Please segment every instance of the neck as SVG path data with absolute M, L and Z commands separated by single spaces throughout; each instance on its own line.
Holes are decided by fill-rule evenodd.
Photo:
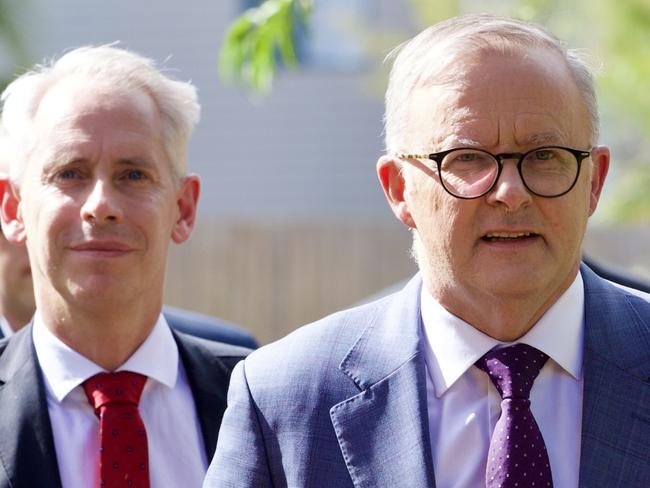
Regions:
M 29 323 L 32 317 L 34 312 L 34 308 L 22 309 L 15 309 L 6 307 L 0 310 L 0 315 L 2 315 L 13 331 L 16 332 L 22 328 Z
M 559 287 L 523 295 L 498 296 L 489 292 L 471 292 L 459 293 L 455 290 L 447 290 L 441 289 L 425 278 L 425 286 L 444 308 L 485 334 L 497 340 L 505 342 L 513 342 L 525 335 L 570 286 L 575 278 L 578 268 L 576 267 L 562 282 Z
M 157 304 L 144 306 L 140 303 L 134 304 L 110 304 L 104 307 L 97 307 L 95 303 L 91 307 L 78 306 L 60 301 L 50 302 L 43 300 L 38 303 L 39 312 L 47 328 L 62 341 L 77 352 L 106 370 L 113 371 L 122 365 L 138 348 L 146 339 L 155 325 L 161 310 L 161 300 Z

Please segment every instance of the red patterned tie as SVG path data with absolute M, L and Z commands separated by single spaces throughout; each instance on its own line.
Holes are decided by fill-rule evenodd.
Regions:
M 99 419 L 100 449 L 100 488 L 150 488 L 149 477 L 147 439 L 145 428 L 138 411 L 138 404 L 147 377 L 136 373 L 124 371 L 115 373 L 100 373 L 90 378 L 83 383 L 84 390 Z

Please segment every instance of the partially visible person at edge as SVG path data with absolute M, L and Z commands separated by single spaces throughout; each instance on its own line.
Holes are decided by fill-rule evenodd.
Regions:
M 161 313 L 166 262 L 170 242 L 181 244 L 188 239 L 194 227 L 200 187 L 199 177 L 187 172 L 187 149 L 191 133 L 200 113 L 194 86 L 164 76 L 150 60 L 118 47 L 81 47 L 14 80 L 3 93 L 2 125 L 11 148 L 9 188 L 2 192 L 2 227 L 9 242 L 27 245 L 34 286 L 36 309 L 33 321 L 0 345 L 0 487 L 139 487 L 200 486 L 215 447 L 231 370 L 250 350 L 172 332 Z
M 381 300 L 332 315 L 255 352 L 235 368 L 215 456 L 206 476 L 205 488 L 244 487 L 439 487 L 650 487 L 650 302 L 602 280 L 579 260 L 588 218 L 595 212 L 610 162 L 609 149 L 598 142 L 598 116 L 592 74 L 579 56 L 538 25 L 483 14 L 452 18 L 428 28 L 397 50 L 386 96 L 386 152 L 376 163 L 379 180 L 392 211 L 412 232 L 419 273 L 399 292 Z
M 28 323 L 31 319 L 35 309 L 32 280 L 26 248 L 9 243 L 0 228 L 0 338 L 8 336 Z M 9 170 L 9 155 L 6 135 L 0 128 L 0 180 L 6 180 Z

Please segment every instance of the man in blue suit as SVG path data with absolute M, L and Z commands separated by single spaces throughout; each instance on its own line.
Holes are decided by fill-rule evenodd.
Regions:
M 54 62 L 42 65 L 14 80 L 3 93 L 2 127 L 11 145 L 10 178 L 1 192 L 2 230 L 10 243 L 27 246 L 37 308 L 31 323 L 0 344 L 0 487 L 23 487 L 200 486 L 215 448 L 231 370 L 250 350 L 194 337 L 171 329 L 162 312 L 162 297 L 169 244 L 183 244 L 191 235 L 195 222 L 201 180 L 187 170 L 187 148 L 200 111 L 195 88 L 191 84 L 171 79 L 156 68 L 153 61 L 115 46 L 75 48 Z
M 592 75 L 579 56 L 537 25 L 483 15 L 453 18 L 427 29 L 397 51 L 386 97 L 386 152 L 377 163 L 378 177 L 394 215 L 412 231 L 419 273 L 399 292 L 378 301 L 332 315 L 255 352 L 235 368 L 215 456 L 206 477 L 205 487 L 354 487 L 359 488 L 406 487 L 650 487 L 650 306 L 647 296 L 635 296 L 597 277 L 579 258 L 587 221 L 596 209 L 609 164 L 609 149 L 598 144 L 598 119 Z

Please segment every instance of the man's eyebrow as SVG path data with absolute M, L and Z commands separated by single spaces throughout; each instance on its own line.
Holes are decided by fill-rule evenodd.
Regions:
M 564 142 L 565 139 L 560 131 L 552 131 L 548 132 L 534 133 L 521 140 L 519 143 L 523 145 L 539 145 L 556 144 Z M 462 146 L 467 147 L 476 147 L 480 148 L 484 146 L 482 143 L 469 137 L 455 136 L 444 141 L 445 146 L 454 147 Z
M 466 137 L 454 135 L 445 138 L 437 141 L 431 140 L 431 147 L 437 147 L 444 148 L 439 150 L 445 150 L 458 147 L 482 147 L 481 143 L 473 139 Z
M 87 160 L 72 151 L 61 151 L 47 155 L 47 161 L 43 167 L 45 171 L 50 171 L 55 170 L 59 168 L 64 167 L 70 164 L 79 163 L 85 163 Z
M 149 168 L 156 166 L 155 162 L 149 158 L 145 157 L 137 156 L 132 157 L 128 157 L 120 158 L 118 162 L 121 165 L 136 167 L 140 167 Z
M 483 145 L 479 142 L 473 139 L 466 137 L 459 137 L 455 139 L 455 143 L 460 145 L 472 147 L 478 146 L 479 147 Z
M 522 140 L 525 145 L 534 145 L 555 144 L 565 141 L 561 132 L 557 131 L 553 131 L 551 132 L 547 132 L 531 134 L 526 139 Z

